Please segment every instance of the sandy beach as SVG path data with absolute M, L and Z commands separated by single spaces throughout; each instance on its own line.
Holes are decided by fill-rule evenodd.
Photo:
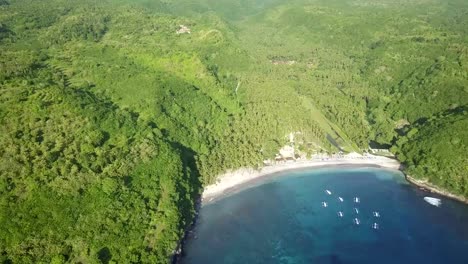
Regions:
M 273 173 L 290 170 L 313 167 L 326 166 L 348 165 L 377 166 L 390 169 L 399 170 L 401 165 L 397 160 L 379 156 L 368 155 L 364 156 L 355 154 L 351 155 L 346 155 L 341 157 L 317 158 L 306 160 L 293 161 L 266 166 L 258 170 L 251 168 L 243 168 L 233 171 L 229 171 L 219 176 L 217 183 L 206 187 L 202 196 L 202 203 L 209 202 L 226 191 L 233 188 L 246 183 L 255 179 L 269 175 Z

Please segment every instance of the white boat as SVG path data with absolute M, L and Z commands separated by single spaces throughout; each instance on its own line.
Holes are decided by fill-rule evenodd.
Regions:
M 376 223 L 374 223 L 372 227 L 374 229 L 379 229 L 379 225 Z
M 326 202 L 322 202 L 322 206 L 325 207 L 329 206 L 328 205 Z
M 325 190 L 325 192 L 329 195 L 331 195 L 333 193 L 329 190 Z
M 355 197 L 354 200 L 355 203 L 360 203 L 360 198 L 359 197 Z
M 343 212 L 339 211 L 338 214 L 339 217 L 343 217 Z
M 358 208 L 354 208 L 355 213 L 358 214 L 359 214 L 359 212 Z
M 375 217 L 380 217 L 380 216 L 379 212 L 375 211 L 373 213 L 374 218 Z
M 356 225 L 359 225 L 360 224 L 360 220 L 358 218 L 354 218 L 354 220 L 353 220 Z
M 339 202 L 343 202 L 344 201 L 342 197 L 338 197 L 338 199 L 341 201 Z
M 438 207 L 441 205 L 441 199 L 430 197 L 424 197 L 424 200 L 430 204 Z

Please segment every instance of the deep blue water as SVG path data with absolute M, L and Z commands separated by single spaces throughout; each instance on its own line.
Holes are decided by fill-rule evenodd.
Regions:
M 182 263 L 383 263 L 468 263 L 468 206 L 442 197 L 442 206 L 438 208 L 422 200 L 424 196 L 440 197 L 421 190 L 408 184 L 401 173 L 374 168 L 328 168 L 286 172 L 256 182 L 249 187 L 202 207 L 199 218 L 193 233 L 187 241 Z M 353 202 L 354 197 L 360 197 L 360 203 Z M 359 226 L 354 223 L 354 218 L 361 220 Z M 373 211 L 379 212 L 380 217 L 374 217 Z M 338 217 L 338 211 L 343 211 L 343 217 Z M 378 229 L 372 229 L 374 223 L 378 224 Z M 331 191 L 332 195 L 325 193 L 326 188 Z M 324 201 L 328 203 L 328 207 L 321 206 Z M 359 211 L 359 215 L 354 211 L 355 206 Z M 343 202 L 339 201 L 338 196 L 343 198 Z

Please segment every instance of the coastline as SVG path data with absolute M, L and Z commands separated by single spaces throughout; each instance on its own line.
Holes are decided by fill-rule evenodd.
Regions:
M 315 158 L 307 160 L 303 160 L 281 163 L 263 167 L 257 170 L 250 168 L 243 168 L 232 171 L 229 171 L 219 176 L 217 183 L 205 187 L 202 196 L 202 205 L 207 203 L 224 194 L 228 191 L 252 181 L 269 175 L 274 173 L 305 168 L 333 166 L 351 165 L 358 166 L 374 166 L 396 170 L 400 170 L 401 166 L 400 162 L 395 159 L 380 156 L 368 155 L 364 156 L 355 154 L 332 158 Z
M 416 179 L 406 174 L 405 173 L 405 177 L 408 182 L 416 186 L 427 190 L 430 192 L 438 194 L 443 196 L 463 203 L 468 204 L 468 199 L 460 195 L 457 195 L 445 190 L 430 183 L 426 180 L 422 180 Z

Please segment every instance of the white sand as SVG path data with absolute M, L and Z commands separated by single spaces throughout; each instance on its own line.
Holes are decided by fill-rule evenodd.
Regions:
M 233 171 L 229 171 L 224 174 L 219 176 L 217 184 L 210 185 L 205 188 L 202 197 L 202 202 L 210 201 L 222 194 L 227 190 L 252 180 L 274 173 L 282 171 L 303 168 L 322 166 L 345 165 L 360 165 L 364 166 L 368 165 L 381 167 L 398 170 L 400 168 L 400 164 L 397 160 L 384 157 L 368 155 L 369 156 L 361 156 L 354 153 L 340 158 L 327 158 L 323 159 L 319 158 L 315 158 L 309 160 L 293 161 L 264 167 L 258 170 L 250 168 L 244 168 Z

